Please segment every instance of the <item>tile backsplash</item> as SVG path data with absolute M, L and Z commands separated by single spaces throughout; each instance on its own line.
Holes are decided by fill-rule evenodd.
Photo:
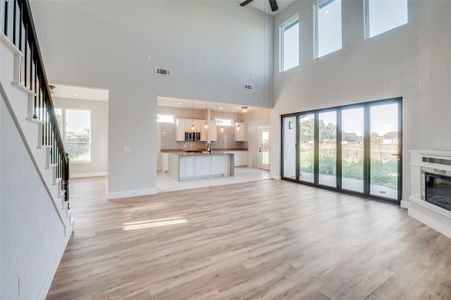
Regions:
M 247 142 L 236 142 L 234 139 L 234 127 L 224 127 L 224 132 L 221 132 L 218 126 L 217 141 L 212 143 L 212 149 L 247 149 Z M 181 150 L 184 148 L 185 142 L 180 142 L 176 141 L 176 125 L 172 124 L 160 123 L 161 149 L 170 150 Z M 206 142 L 191 142 L 190 146 L 192 150 L 201 149 L 206 149 Z

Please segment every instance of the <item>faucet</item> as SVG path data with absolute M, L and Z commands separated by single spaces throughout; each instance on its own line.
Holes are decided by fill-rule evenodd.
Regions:
M 209 140 L 207 143 L 206 149 L 211 155 L 211 143 Z

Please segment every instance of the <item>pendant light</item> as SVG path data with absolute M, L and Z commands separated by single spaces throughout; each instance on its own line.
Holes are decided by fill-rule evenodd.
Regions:
M 193 112 L 194 109 L 193 105 L 194 107 L 193 101 L 192 99 L 192 104 L 191 117 L 192 121 L 193 119 Z M 191 130 L 192 131 L 196 130 L 195 129 L 194 123 L 192 123 Z
M 208 129 L 208 109 L 207 102 L 205 102 L 205 118 L 204 129 Z
M 240 107 L 238 107 L 238 120 L 236 124 L 236 130 L 239 131 L 240 129 Z
M 222 104 L 220 108 L 222 111 L 222 120 L 224 120 L 224 109 Z M 221 133 L 224 133 L 224 129 L 223 125 L 221 125 L 220 130 Z

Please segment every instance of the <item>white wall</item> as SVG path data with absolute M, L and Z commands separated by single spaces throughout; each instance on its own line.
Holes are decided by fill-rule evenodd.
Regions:
M 0 179 L 0 264 L 1 270 L 0 299 L 41 299 L 46 296 L 48 286 L 58 263 L 65 246 L 65 229 L 52 202 L 27 151 L 22 139 L 4 103 L 4 99 L 0 97 L 0 136 L 1 140 L 0 149 Z M 18 279 L 20 275 L 23 286 L 20 298 L 18 294 Z
M 410 192 L 410 174 L 408 150 L 417 148 L 438 149 L 451 149 L 451 140 L 449 136 L 451 103 L 449 97 L 451 90 L 451 1 L 409 1 L 409 23 L 403 26 L 368 40 L 364 40 L 363 6 L 362 1 L 345 1 L 343 3 L 343 49 L 317 60 L 313 60 L 313 1 L 297 1 L 277 16 L 274 21 L 274 33 L 277 34 L 278 26 L 287 19 L 296 14 L 300 15 L 300 35 L 301 45 L 300 66 L 283 73 L 278 73 L 278 36 L 274 37 L 274 97 L 275 105 L 271 120 L 273 137 L 276 137 L 271 157 L 272 175 L 277 178 L 280 174 L 280 115 L 288 113 L 358 102 L 403 96 L 404 103 L 404 199 Z
M 54 98 L 54 103 L 56 108 L 76 109 L 85 110 L 89 110 L 91 115 L 91 161 L 88 163 L 71 163 L 70 168 L 70 176 L 73 178 L 78 177 L 99 176 L 106 175 L 108 171 L 108 102 L 104 101 L 98 101 L 82 99 L 76 99 Z
M 158 96 L 165 96 L 233 103 L 238 99 L 243 104 L 271 107 L 270 77 L 271 73 L 271 17 L 255 9 L 244 9 L 235 1 L 114 1 L 107 4 L 103 1 L 33 1 L 32 6 L 39 39 L 50 82 L 80 86 L 92 86 L 109 89 L 109 171 L 108 192 L 150 193 L 156 186 L 156 143 L 145 136 L 156 131 L 155 117 Z M 156 66 L 169 68 L 172 73 L 170 77 L 155 77 Z M 255 89 L 251 92 L 244 89 L 244 82 L 254 83 Z M 132 153 L 123 153 L 123 146 L 131 146 Z

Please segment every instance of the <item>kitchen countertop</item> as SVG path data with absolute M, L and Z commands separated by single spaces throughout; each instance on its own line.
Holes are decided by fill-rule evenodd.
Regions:
M 233 153 L 214 152 L 210 153 L 206 152 L 205 153 L 201 152 L 186 152 L 181 151 L 177 152 L 170 152 L 169 154 L 173 155 L 189 157 L 187 156 L 211 156 L 228 155 L 233 155 Z
M 248 149 L 239 148 L 235 148 L 225 149 L 219 148 L 221 149 L 212 149 L 212 152 L 222 152 L 239 151 L 248 151 Z M 163 153 L 184 153 L 184 151 L 180 149 L 161 149 L 160 152 Z

